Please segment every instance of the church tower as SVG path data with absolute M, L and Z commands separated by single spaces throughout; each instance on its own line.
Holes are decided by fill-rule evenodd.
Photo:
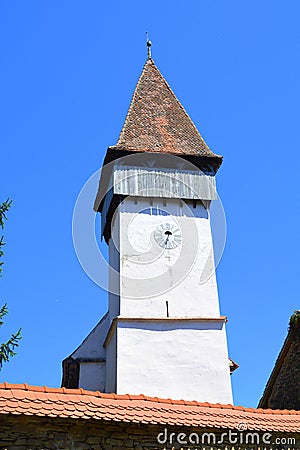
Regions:
M 63 386 L 78 387 L 106 392 L 138 394 L 168 398 L 204 401 L 215 403 L 233 403 L 230 376 L 232 366 L 228 357 L 225 327 L 226 317 L 220 315 L 210 221 L 210 205 L 216 198 L 215 176 L 223 159 L 211 151 L 151 58 L 150 52 L 135 89 L 125 122 L 116 145 L 107 149 L 94 209 L 102 215 L 101 233 L 109 248 L 109 278 L 108 311 L 95 328 L 73 354 L 64 361 Z

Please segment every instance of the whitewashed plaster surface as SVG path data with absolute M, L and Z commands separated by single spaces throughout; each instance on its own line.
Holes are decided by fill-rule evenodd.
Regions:
M 183 323 L 168 321 L 164 322 L 119 322 L 117 332 L 117 352 L 118 356 L 117 373 L 117 393 L 141 394 L 168 398 L 204 401 L 215 403 L 232 403 L 232 397 L 225 328 L 224 323 L 218 322 L 187 322 Z
M 81 344 L 70 356 L 73 358 L 78 360 L 80 365 L 79 374 L 79 387 L 86 389 L 104 391 L 106 378 L 106 351 L 103 345 L 109 329 L 110 323 L 108 314 L 106 314 Z M 101 363 L 97 361 L 98 359 L 104 359 Z M 90 362 L 83 362 L 86 358 Z M 93 359 L 96 360 L 94 363 Z
M 225 327 L 225 323 L 216 320 L 220 315 L 216 278 L 215 274 L 209 213 L 209 202 L 204 206 L 201 202 L 185 204 L 177 199 L 161 200 L 157 199 L 127 198 L 119 207 L 112 221 L 112 236 L 109 246 L 110 269 L 109 274 L 110 291 L 109 296 L 109 312 L 72 356 L 76 358 L 93 357 L 102 357 L 106 359 L 106 363 L 80 363 L 80 386 L 89 389 L 98 389 L 107 392 L 138 394 L 222 403 L 232 403 L 232 396 Z M 176 224 L 182 231 L 182 244 L 175 249 L 167 250 L 156 244 L 153 235 L 158 225 L 166 222 Z M 112 329 L 108 340 L 107 334 L 114 318 L 120 318 Z M 156 214 L 146 213 L 150 208 L 156 208 Z M 159 211 L 164 211 L 166 215 L 161 215 Z
M 79 388 L 83 388 L 87 390 L 104 392 L 105 390 L 106 370 L 106 366 L 105 362 L 100 363 L 98 362 L 80 362 L 79 383 Z
M 114 252 L 119 252 L 115 258 L 120 258 L 120 315 L 127 317 L 166 317 L 166 301 L 169 302 L 170 317 L 217 317 L 219 313 L 219 304 L 213 256 L 212 239 L 209 217 L 209 213 L 199 201 L 196 208 L 184 206 L 181 201 L 168 199 L 165 203 L 155 199 L 152 205 L 148 199 L 126 199 L 120 207 L 118 216 L 113 225 L 112 242 L 116 242 Z M 170 250 L 164 249 L 155 242 L 153 235 L 157 226 L 166 222 L 177 225 L 181 229 L 182 235 L 182 244 L 175 249 Z M 151 207 L 156 207 L 167 212 L 170 216 L 152 215 L 143 212 Z

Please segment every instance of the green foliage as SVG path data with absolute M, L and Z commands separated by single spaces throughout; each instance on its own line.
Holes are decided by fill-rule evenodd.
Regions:
M 21 329 L 19 329 L 16 334 L 12 334 L 8 341 L 4 343 L 0 344 L 0 371 L 4 362 L 8 362 L 10 357 L 16 356 L 16 352 L 14 350 L 19 344 L 19 342 L 21 338 Z M 7 303 L 6 305 L 5 303 L 0 310 L 0 326 L 2 326 L 4 322 L 3 319 L 8 313 Z
M 4 228 L 4 221 L 8 219 L 7 218 L 6 214 L 10 207 L 12 202 L 10 199 L 8 199 L 0 205 L 0 226 L 3 230 Z M 1 236 L 0 241 L 0 258 L 3 257 L 4 253 L 2 249 L 2 248 L 5 244 L 4 240 L 4 236 Z M 0 277 L 2 272 L 3 261 L 0 261 Z
M 3 230 L 4 226 L 4 219 L 7 220 L 6 212 L 8 211 L 11 205 L 12 201 L 8 198 L 7 200 L 0 205 L 0 225 Z
M 2 368 L 3 363 L 8 361 L 12 357 L 16 354 L 15 349 L 19 344 L 21 337 L 21 329 L 19 329 L 16 334 L 12 334 L 10 338 L 4 343 L 0 344 L 0 371 Z M 8 199 L 0 205 L 0 227 L 4 230 L 4 223 L 7 218 L 6 214 L 11 206 L 11 200 Z M 4 323 L 4 318 L 8 313 L 7 303 L 0 308 L 0 328 Z M 2 248 L 5 244 L 3 235 L 0 239 L 0 259 L 4 254 Z M 2 272 L 3 261 L 0 261 L 0 277 Z
M 293 314 L 290 319 L 289 325 L 289 329 L 294 329 L 298 328 L 300 331 L 300 310 L 295 310 Z

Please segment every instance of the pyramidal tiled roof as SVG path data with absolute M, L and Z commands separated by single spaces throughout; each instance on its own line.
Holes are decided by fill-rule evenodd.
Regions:
M 145 64 L 141 75 L 136 86 L 126 118 L 117 143 L 115 146 L 110 148 L 116 150 L 125 150 L 127 151 L 169 153 L 185 156 L 196 156 L 220 158 L 211 151 L 181 104 L 178 100 L 152 59 L 149 57 Z

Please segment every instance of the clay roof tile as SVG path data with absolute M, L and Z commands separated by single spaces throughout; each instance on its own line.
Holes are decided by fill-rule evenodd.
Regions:
M 172 425 L 235 429 L 239 423 L 247 423 L 248 430 L 258 430 L 271 432 L 276 431 L 283 431 L 290 432 L 299 430 L 300 424 L 300 411 L 255 409 L 229 405 L 202 403 L 191 401 L 165 399 L 131 395 L 103 394 L 99 392 L 85 391 L 81 389 L 52 388 L 23 385 L 10 385 L 4 382 L 0 387 L 0 414 L 31 415 L 46 417 L 74 418 L 81 420 L 95 419 L 99 420 L 128 422 L 150 424 L 167 424 Z M 12 396 L 6 396 L 9 391 Z
M 109 147 L 106 160 L 110 159 L 108 154 L 113 151 L 167 153 L 182 156 L 190 156 L 214 158 L 216 160 L 220 159 L 216 164 L 218 168 L 222 161 L 222 157 L 215 154 L 208 146 L 198 131 L 196 127 L 153 61 L 150 57 L 145 64 L 137 84 L 128 110 L 127 115 L 118 140 L 115 146 Z

